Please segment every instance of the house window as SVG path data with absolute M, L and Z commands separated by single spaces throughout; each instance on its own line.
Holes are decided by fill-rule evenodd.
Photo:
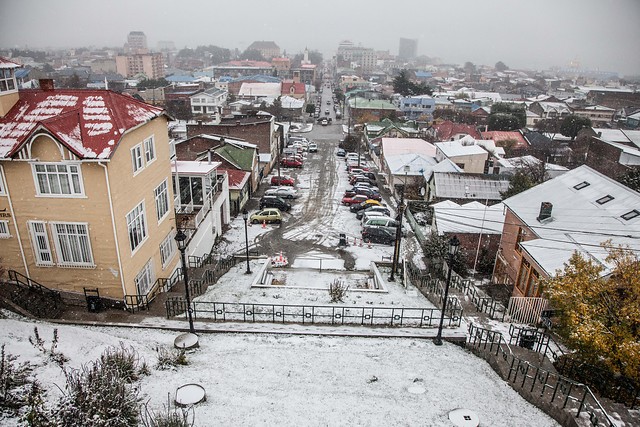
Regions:
M 538 293 L 540 280 L 539 279 L 539 274 L 535 269 L 530 269 L 530 271 L 526 290 L 525 295 L 531 297 L 536 297 Z
M 14 76 L 14 70 L 6 68 L 8 69 L 0 69 L 0 92 L 6 92 L 15 90 L 16 86 Z
M 160 247 L 160 253 L 162 265 L 162 268 L 165 269 L 169 262 L 173 257 L 176 252 L 177 246 L 176 248 L 175 236 L 175 232 L 170 232 L 165 239 L 161 242 Z
M 169 202 L 168 195 L 167 180 L 165 179 L 159 186 L 155 188 L 154 192 L 155 196 L 156 210 L 158 223 L 165 217 L 169 210 Z
M 153 263 L 150 259 L 136 276 L 134 280 L 138 294 L 141 295 L 147 295 L 151 289 L 155 281 L 153 270 Z
M 1 221 L 0 222 L 0 239 L 6 239 L 11 237 L 10 233 L 9 232 L 9 224 L 8 220 L 3 220 Z
M 79 165 L 64 164 L 58 163 L 37 163 L 32 165 L 38 195 L 54 196 L 56 195 L 83 196 L 83 187 Z
M 614 197 L 610 195 L 606 195 L 606 196 L 596 200 L 596 203 L 602 205 L 612 200 L 614 200 Z
M 143 162 L 142 149 L 141 145 L 137 145 L 131 149 L 132 163 L 134 176 L 137 173 L 144 167 Z
M 203 188 L 202 177 L 179 176 L 180 199 L 180 203 L 183 205 L 193 204 L 194 205 L 203 205 Z
M 155 144 L 153 136 L 143 141 L 145 156 L 145 160 L 147 164 L 151 163 L 156 158 L 155 151 Z
M 626 220 L 630 220 L 640 215 L 640 211 L 633 209 L 635 210 L 633 210 L 622 215 L 621 218 L 625 219 Z
M 44 222 L 32 221 L 28 223 L 31 234 L 32 242 L 36 258 L 36 265 L 41 266 L 52 266 L 54 263 Z
M 53 223 L 51 224 L 58 261 L 58 265 L 62 266 L 77 267 L 93 267 L 94 265 L 88 231 L 88 225 L 85 223 Z
M 590 183 L 585 181 L 582 182 L 574 186 L 573 188 L 577 190 L 580 190 L 590 185 Z
M 530 266 L 529 262 L 525 259 L 522 259 L 517 281 L 516 285 L 522 292 L 524 294 L 526 290 L 526 286 L 528 281 Z
M 127 214 L 126 218 L 130 243 L 130 247 L 132 252 L 134 251 L 143 243 L 147 236 L 144 202 L 142 202 Z

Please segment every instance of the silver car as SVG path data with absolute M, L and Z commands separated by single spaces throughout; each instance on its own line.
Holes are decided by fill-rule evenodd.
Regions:
M 265 191 L 264 195 L 275 196 L 280 197 L 284 199 L 294 199 L 299 197 L 299 193 L 295 188 L 288 186 L 282 186 L 280 187 L 276 187 L 270 188 Z

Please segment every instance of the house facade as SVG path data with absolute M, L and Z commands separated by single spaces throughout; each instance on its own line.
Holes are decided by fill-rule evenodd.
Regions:
M 223 106 L 225 106 L 228 94 L 227 91 L 215 88 L 211 88 L 199 93 L 190 96 L 191 113 L 195 116 L 203 114 L 204 115 L 214 116 L 221 114 Z
M 127 303 L 139 295 L 148 295 L 156 289 L 161 279 L 170 277 L 179 265 L 175 240 L 175 221 L 167 123 L 163 110 L 138 101 L 131 97 L 104 90 L 55 90 L 51 81 L 41 81 L 41 89 L 20 91 L 17 95 L 0 93 L 0 104 L 5 112 L 0 119 L 0 209 L 3 213 L 0 230 L 3 239 L 0 252 L 5 268 L 14 270 L 52 289 L 82 293 L 84 288 L 97 288 L 102 296 Z

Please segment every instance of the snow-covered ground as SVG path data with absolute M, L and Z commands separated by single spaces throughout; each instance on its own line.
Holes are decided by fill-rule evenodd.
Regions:
M 431 341 L 403 338 L 359 338 L 250 334 L 202 334 L 199 349 L 188 355 L 189 365 L 170 371 L 151 370 L 151 374 L 141 381 L 140 393 L 153 409 L 160 410 L 182 384 L 197 383 L 206 388 L 207 400 L 195 407 L 195 426 L 236 426 L 307 425 L 312 426 L 397 425 L 449 426 L 448 413 L 457 408 L 466 408 L 479 416 L 481 426 L 554 426 L 558 424 L 522 398 L 494 373 L 488 364 L 462 349 L 447 343 L 438 348 Z M 133 346 L 151 367 L 156 364 L 155 347 L 171 347 L 176 334 L 171 332 L 140 329 L 80 327 L 55 325 L 38 322 L 39 335 L 49 343 L 55 326 L 59 332 L 59 350 L 69 357 L 68 367 L 76 368 L 99 357 L 107 346 Z M 0 324 L 0 341 L 6 344 L 9 352 L 38 365 L 35 373 L 53 400 L 60 393 L 57 387 L 64 387 L 64 376 L 56 364 L 47 361 L 28 341 L 35 323 L 14 319 L 1 319 Z M 15 420 L 1 420 L 1 425 L 15 425 Z

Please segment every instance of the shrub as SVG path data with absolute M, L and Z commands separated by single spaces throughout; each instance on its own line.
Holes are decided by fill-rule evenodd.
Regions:
M 113 347 L 107 348 L 100 357 L 100 362 L 104 367 L 116 370 L 120 376 L 130 383 L 139 380 L 142 375 L 149 375 L 149 369 L 145 362 L 139 356 L 133 347 L 126 348 L 121 341 L 119 348 Z
M 181 408 L 171 407 L 170 403 L 165 407 L 164 411 L 155 411 L 149 410 L 148 406 L 145 404 L 141 413 L 140 421 L 144 427 L 190 427 L 194 425 L 195 415 L 193 408 Z M 167 401 L 171 401 L 169 397 Z
M 52 361 L 61 367 L 69 360 L 65 355 L 57 350 L 57 347 L 59 339 L 58 334 L 58 330 L 54 328 L 51 345 L 48 349 L 45 346 L 45 341 L 40 337 L 39 332 L 37 327 L 34 327 L 34 336 L 29 338 L 29 342 L 37 349 L 43 353 L 50 361 Z
M 5 345 L 3 344 L 0 349 L 0 415 L 11 416 L 16 416 L 21 408 L 28 404 L 30 389 L 36 382 L 32 377 L 33 365 L 27 362 L 17 363 L 17 357 L 5 351 Z
M 340 302 L 344 302 L 344 298 L 348 291 L 348 286 L 345 286 L 342 281 L 338 279 L 334 279 L 334 281 L 330 284 L 329 289 L 330 302 L 333 303 Z
M 65 370 L 66 382 L 66 387 L 55 414 L 57 425 L 72 426 L 114 427 L 125 426 L 136 426 L 138 422 L 140 400 L 137 388 L 130 384 L 127 378 L 123 377 L 116 366 L 110 362 L 104 363 L 100 360 L 84 365 L 80 370 Z
M 157 364 L 157 369 L 162 370 L 166 370 L 175 368 L 179 366 L 183 366 L 188 364 L 186 353 L 184 349 L 177 349 L 169 350 L 165 348 L 161 347 L 157 347 L 156 350 L 158 363 Z

